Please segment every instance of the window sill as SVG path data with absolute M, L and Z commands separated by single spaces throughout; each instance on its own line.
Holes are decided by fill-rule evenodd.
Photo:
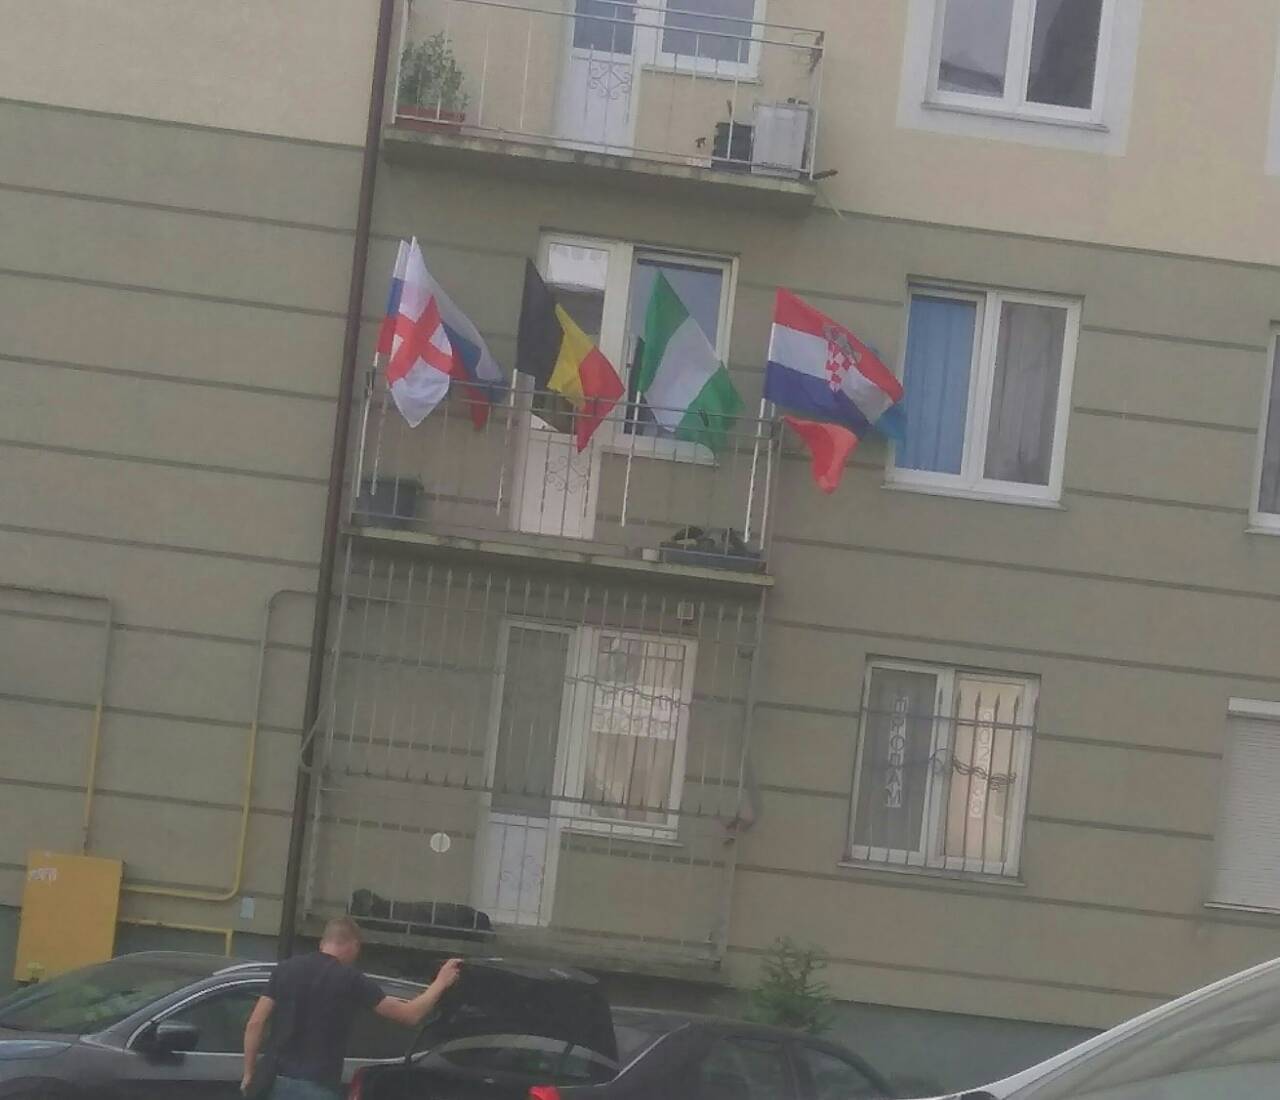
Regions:
M 1280 536 L 1280 520 L 1263 519 L 1255 515 L 1250 521 L 1246 529 L 1246 535 Z
M 1029 507 L 1059 511 L 1067 511 L 1066 507 L 1058 500 L 1012 494 L 1004 494 L 967 488 L 888 480 L 881 485 L 886 490 L 960 499 Z
M 612 438 L 602 441 L 601 448 L 606 453 L 618 455 L 624 458 L 640 458 L 679 462 L 715 468 L 718 464 L 714 455 L 697 443 L 664 437 L 637 436 L 615 433 Z
M 951 103 L 927 98 L 921 105 L 924 110 L 952 113 L 974 117 L 1063 128 L 1108 135 L 1111 131 L 1107 124 L 1091 119 L 1078 119 L 997 109 L 989 109 L 967 104 Z
M 975 872 L 958 871 L 925 866 L 844 859 L 837 862 L 839 868 L 850 871 L 871 872 L 983 884 L 1002 887 L 1025 888 L 1026 882 L 1017 876 L 1001 876 Z

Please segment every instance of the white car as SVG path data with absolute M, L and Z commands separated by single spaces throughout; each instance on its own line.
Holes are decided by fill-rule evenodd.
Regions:
M 947 1100 L 1266 1100 L 1280 1096 L 1280 962 L 1279 958 L 1212 984 L 1120 1025 L 1038 1065 L 981 1089 L 951 1095 Z

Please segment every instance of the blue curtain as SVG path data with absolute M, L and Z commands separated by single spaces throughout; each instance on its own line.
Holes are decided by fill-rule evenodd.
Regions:
M 897 447 L 896 465 L 903 468 L 958 474 L 961 469 L 977 310 L 976 302 L 918 295 L 911 298 L 903 385 L 907 439 Z

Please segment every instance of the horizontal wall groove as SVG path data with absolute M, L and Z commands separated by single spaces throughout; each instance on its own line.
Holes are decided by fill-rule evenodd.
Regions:
M 118 789 L 100 786 L 95 786 L 95 797 L 109 797 L 123 800 L 140 802 L 239 814 L 243 810 L 239 802 L 222 802 L 149 792 Z M 0 786 L 17 787 L 59 793 L 82 795 L 86 791 L 83 785 L 40 780 L 31 780 L 0 776 Z M 251 805 L 251 814 L 286 819 L 291 817 L 291 809 Z
M 31 451 L 104 461 L 151 466 L 163 468 L 304 485 L 315 487 L 327 487 L 327 478 L 189 461 L 81 448 L 31 441 L 0 438 L 0 448 Z
M 1027 647 L 1012 646 L 972 639 L 962 639 L 825 624 L 778 618 L 766 620 L 770 626 L 829 634 L 974 650 L 1042 660 L 1061 660 L 1101 666 L 1206 677 L 1251 683 L 1280 684 L 1280 676 L 1156 662 L 1149 662 Z
M 312 317 L 346 320 L 345 310 L 319 308 L 179 290 L 171 288 L 79 277 L 62 274 L 10 268 L 0 268 L 0 276 L 4 276 L 149 295 L 175 299 L 196 301 Z
M 961 880 L 927 875 L 907 875 L 892 871 L 876 871 L 872 868 L 824 872 L 793 869 L 761 864 L 739 863 L 736 870 L 745 874 L 866 886 L 892 891 L 912 891 L 972 898 L 1002 904 L 1053 907 L 1071 910 L 1110 913 L 1125 916 L 1161 919 L 1183 923 L 1225 925 L 1244 927 L 1275 927 L 1276 921 L 1263 914 L 1251 920 L 1242 914 L 1228 916 L 1198 908 L 1193 914 L 1032 894 L 1011 890 L 1003 883 L 967 884 Z
M 825 956 L 828 963 L 870 969 L 967 979 L 1000 984 L 1129 997 L 1161 1002 L 1170 1000 L 1177 995 L 1172 994 L 1132 990 L 1116 987 L 1099 986 L 1049 979 L 1016 977 L 976 971 L 902 963 L 896 963 L 857 957 L 832 954 Z M 730 952 L 763 956 L 768 953 L 767 949 L 729 945 Z
M 112 206 L 226 221 L 351 237 L 354 236 L 354 228 L 296 221 L 207 208 L 185 206 L 144 200 L 128 199 L 107 195 L 18 184 L 0 180 L 0 191 Z
M 1171 508 L 1175 508 L 1248 518 L 1250 513 L 1248 507 L 1241 507 L 1132 494 L 1067 486 L 1063 491 L 1064 496 L 1068 495 L 1082 497 Z
M 0 96 L 0 104 L 51 113 L 105 119 L 149 127 L 167 128 L 245 138 L 266 143 L 284 144 L 346 152 L 358 157 L 363 151 L 363 145 L 218 126 L 206 124 L 105 111 L 97 109 L 54 104 Z
M 1066 827 L 1124 833 L 1173 839 L 1191 840 L 1201 842 L 1211 842 L 1216 838 L 1211 834 L 1149 826 L 1132 825 L 1121 823 L 1074 819 L 1028 813 L 1026 821 L 1036 823 Z
M 107 704 L 103 708 L 104 714 L 217 728 L 246 732 L 252 721 L 248 718 L 236 720 Z M 92 713 L 95 709 L 93 701 L 81 701 L 10 692 L 0 692 L 0 701 L 52 707 Z M 290 727 L 258 722 L 258 731 L 297 736 L 301 735 L 301 727 Z
M 1093 407 L 1077 406 L 1072 408 L 1072 414 L 1166 426 L 1253 436 L 1257 434 L 1257 427 L 1216 422 L 1179 418 Z
M 842 293 L 827 289 L 808 288 L 796 286 L 787 288 L 799 297 L 810 299 L 879 306 L 900 310 L 904 305 L 903 300 Z M 776 284 L 740 278 L 737 283 L 738 288 L 764 292 L 773 295 L 780 288 Z
M 1121 574 L 1114 574 L 1003 560 L 997 561 L 927 551 L 796 537 L 779 534 L 774 539 L 775 545 L 783 545 L 834 550 L 899 559 L 917 560 L 1004 572 L 1021 573 L 1187 592 L 1197 594 L 1280 602 L 1280 591 L 1274 592 L 1226 587 Z
M 239 561 L 257 564 L 295 568 L 313 571 L 318 569 L 318 562 L 299 560 L 163 543 L 20 525 L 0 523 L 0 532 L 137 549 L 166 553 L 172 553 Z
M 1237 342 L 1193 337 L 1181 335 L 1086 324 L 1082 323 L 1080 327 L 1082 333 L 1088 333 L 1191 346 L 1263 354 L 1268 350 L 1266 346 Z
M 182 376 L 147 370 L 115 367 L 64 360 L 15 355 L 0 353 L 0 362 L 125 378 L 203 388 L 221 389 L 255 395 L 322 402 L 328 405 L 336 404 L 336 394 L 291 390 L 210 378 Z

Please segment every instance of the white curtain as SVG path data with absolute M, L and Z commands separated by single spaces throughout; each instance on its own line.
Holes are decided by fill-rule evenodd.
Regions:
M 989 479 L 1046 486 L 1049 482 L 1066 320 L 1066 309 L 1029 304 L 1007 302 L 1002 306 L 984 475 Z

